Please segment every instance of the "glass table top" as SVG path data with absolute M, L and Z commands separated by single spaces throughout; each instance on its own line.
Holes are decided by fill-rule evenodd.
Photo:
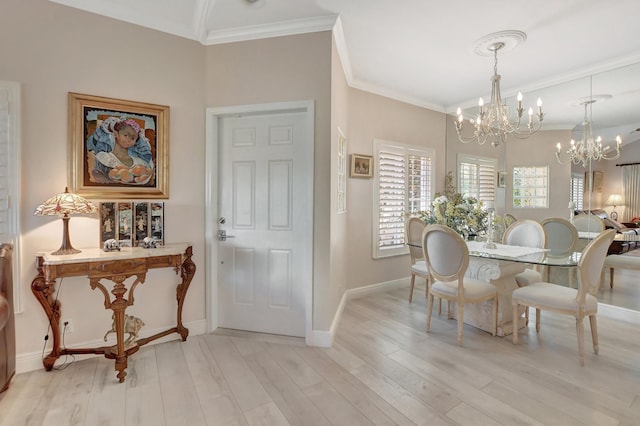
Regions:
M 467 241 L 467 246 L 471 257 L 515 262 L 548 266 L 571 267 L 577 266 L 582 254 L 581 252 L 556 252 L 546 249 L 535 249 L 524 247 L 499 244 L 495 243 L 496 249 L 484 247 L 486 243 L 479 241 Z M 418 244 L 411 243 L 407 245 L 415 247 L 422 247 Z

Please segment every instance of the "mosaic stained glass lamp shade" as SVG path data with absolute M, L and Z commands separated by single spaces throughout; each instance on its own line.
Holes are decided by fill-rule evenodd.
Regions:
M 64 192 L 56 195 L 50 198 L 37 207 L 34 214 L 38 216 L 51 215 L 57 215 L 61 217 L 63 221 L 63 237 L 61 246 L 57 251 L 50 253 L 54 255 L 67 255 L 82 252 L 72 247 L 69 236 L 69 223 L 70 215 L 75 214 L 89 214 L 96 213 L 97 209 L 95 205 L 77 194 L 69 193 L 67 187 Z

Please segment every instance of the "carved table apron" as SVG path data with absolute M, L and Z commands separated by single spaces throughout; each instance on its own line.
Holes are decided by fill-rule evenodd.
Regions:
M 31 285 L 32 291 L 42 306 L 50 322 L 53 338 L 53 349 L 43 360 L 44 368 L 50 372 L 59 356 L 69 354 L 103 354 L 107 358 L 115 360 L 115 368 L 120 383 L 125 380 L 128 356 L 138 351 L 141 346 L 172 333 L 179 333 L 183 341 L 187 339 L 189 331 L 182 323 L 182 308 L 188 288 L 196 271 L 196 267 L 192 260 L 192 245 L 184 244 L 170 244 L 156 249 L 124 248 L 120 251 L 104 252 L 99 249 L 85 249 L 79 254 L 54 256 L 48 253 L 38 253 L 36 257 L 36 265 L 38 272 Z M 91 348 L 60 348 L 60 332 L 61 302 L 55 298 L 56 279 L 74 276 L 87 276 L 92 290 L 98 289 L 104 294 L 104 307 L 113 311 L 116 345 Z M 181 280 L 176 289 L 177 309 L 176 326 L 149 337 L 138 339 L 125 347 L 125 309 L 134 304 L 134 291 L 137 285 L 145 282 L 146 274 L 149 269 L 173 267 L 176 273 L 180 273 Z M 101 280 L 111 281 L 113 285 L 110 293 Z M 128 289 L 125 280 L 135 276 Z

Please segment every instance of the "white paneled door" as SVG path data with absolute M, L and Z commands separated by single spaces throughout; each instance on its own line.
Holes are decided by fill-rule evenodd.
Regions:
M 306 164 L 311 147 L 307 133 L 305 112 L 270 113 L 220 118 L 218 129 L 220 134 L 218 190 L 219 197 L 218 236 L 218 319 L 220 327 L 295 336 L 305 336 L 305 283 L 309 275 L 311 228 L 308 191 L 312 167 Z

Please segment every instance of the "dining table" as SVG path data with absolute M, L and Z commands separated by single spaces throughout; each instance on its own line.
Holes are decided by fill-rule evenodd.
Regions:
M 547 249 L 516 246 L 480 241 L 466 241 L 469 252 L 469 264 L 465 276 L 490 282 L 498 288 L 498 315 L 497 336 L 505 336 L 511 334 L 514 328 L 512 312 L 511 295 L 514 290 L 518 288 L 515 276 L 529 267 L 558 267 L 567 268 L 576 267 L 582 252 L 557 252 Z M 464 323 L 491 333 L 492 329 L 492 301 L 482 303 L 466 304 L 464 308 Z M 519 329 L 525 327 L 524 308 L 522 310 L 517 327 Z M 457 319 L 457 309 L 452 301 L 451 315 Z

